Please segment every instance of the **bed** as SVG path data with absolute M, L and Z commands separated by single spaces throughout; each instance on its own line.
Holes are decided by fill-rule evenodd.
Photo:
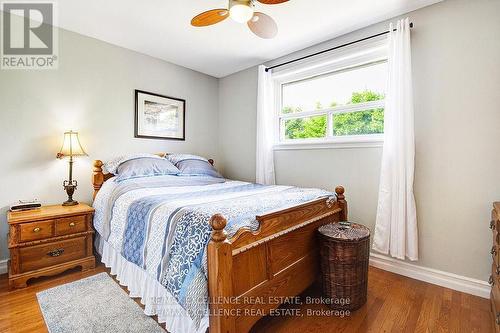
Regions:
M 173 333 L 200 332 L 248 332 L 257 321 L 289 298 L 300 294 L 318 278 L 318 249 L 315 231 L 320 225 L 347 219 L 347 206 L 342 185 L 336 188 L 335 193 L 317 189 L 307 189 L 288 186 L 267 186 L 204 176 L 189 177 L 166 175 L 118 182 L 112 173 L 103 173 L 103 161 L 95 160 L 93 166 L 93 176 L 96 240 L 96 247 L 104 263 L 124 286 L 128 287 L 131 297 L 140 297 L 147 315 L 158 315 L 158 322 L 164 322 L 168 330 Z

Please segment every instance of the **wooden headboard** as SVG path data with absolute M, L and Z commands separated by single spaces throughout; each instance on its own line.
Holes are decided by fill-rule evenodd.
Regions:
M 98 192 L 102 186 L 104 182 L 111 178 L 115 176 L 114 174 L 110 173 L 104 173 L 101 167 L 105 164 L 100 160 L 94 160 L 93 167 L 92 182 L 94 191 L 93 192 L 93 199 L 95 199 L 95 197 Z M 154 154 L 157 155 L 161 157 L 164 157 L 168 155 L 168 153 L 158 153 Z M 214 160 L 209 158 L 208 162 L 212 165 L 214 165 Z

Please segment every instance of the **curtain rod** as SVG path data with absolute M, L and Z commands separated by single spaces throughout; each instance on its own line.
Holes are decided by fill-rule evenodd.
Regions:
M 265 71 L 267 72 L 272 69 L 280 67 L 296 62 L 312 57 L 325 53 L 341 48 L 348 46 L 367 40 L 387 34 L 391 31 L 388 30 L 377 34 L 362 38 L 354 41 L 337 46 L 321 51 L 305 56 L 292 60 L 266 68 Z M 410 28 L 413 28 L 413 24 L 412 22 L 409 24 Z M 392 31 L 396 31 L 398 29 L 393 29 Z

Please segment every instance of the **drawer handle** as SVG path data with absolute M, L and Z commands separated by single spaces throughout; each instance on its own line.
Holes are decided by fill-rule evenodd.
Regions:
M 493 230 L 495 229 L 495 222 L 496 221 L 492 220 L 490 222 L 490 229 Z
M 494 286 L 495 282 L 493 276 L 494 275 L 490 275 L 489 280 L 489 284 L 492 286 Z
M 41 231 L 41 228 L 40 227 L 36 227 L 33 229 L 33 233 L 34 231 L 36 233 Z
M 76 225 L 75 222 L 73 222 L 69 223 L 70 228 L 71 227 L 74 227 Z
M 55 257 L 60 256 L 64 251 L 64 249 L 58 249 L 51 251 L 47 253 L 48 256 Z

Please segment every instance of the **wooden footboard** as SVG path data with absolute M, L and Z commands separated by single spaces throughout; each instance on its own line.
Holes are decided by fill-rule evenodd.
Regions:
M 298 206 L 257 217 L 261 227 L 255 232 L 245 228 L 241 229 L 229 240 L 224 229 L 227 222 L 223 216 L 216 214 L 211 218 L 212 234 L 208 247 L 208 278 L 210 302 L 210 333 L 219 333 L 248 332 L 258 320 L 280 305 L 281 301 L 299 295 L 319 277 L 319 259 L 316 232 L 318 227 L 330 222 L 347 220 L 347 205 L 344 195 L 344 188 L 340 186 L 335 189 L 337 196 L 337 201 L 327 198 L 318 199 Z

